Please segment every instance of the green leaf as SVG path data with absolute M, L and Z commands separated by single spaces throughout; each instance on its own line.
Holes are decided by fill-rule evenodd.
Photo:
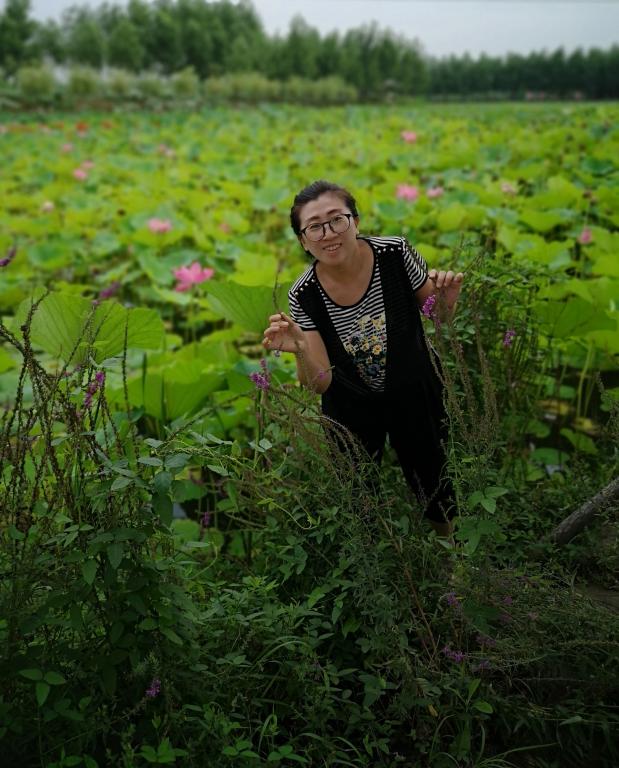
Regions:
M 494 498 L 490 498 L 483 496 L 480 501 L 482 507 L 488 512 L 493 513 L 496 511 L 496 501 Z
M 471 698 L 478 688 L 481 682 L 481 679 L 477 678 L 478 679 L 474 679 L 469 682 L 468 691 L 468 695 L 469 701 Z
M 557 302 L 537 302 L 534 311 L 548 334 L 561 338 L 576 337 L 582 337 L 594 330 L 616 330 L 616 322 L 610 317 L 603 307 L 579 297 L 571 298 L 567 301 Z
M 45 674 L 44 680 L 50 685 L 61 685 L 66 683 L 66 679 L 59 673 L 52 671 Z
M 592 455 L 597 453 L 597 448 L 593 440 L 589 436 L 572 430 L 568 428 L 562 428 L 559 433 L 567 438 L 574 447 L 578 451 Z
M 139 463 L 149 466 L 162 466 L 163 462 L 160 458 L 156 457 L 143 456 L 138 459 Z
M 171 473 L 166 471 L 158 472 L 153 479 L 153 487 L 157 493 L 164 493 L 169 490 L 173 479 Z
M 177 645 L 182 645 L 183 643 L 182 639 L 172 629 L 168 627 L 160 628 L 160 632 L 172 642 Z
M 217 464 L 207 464 L 207 468 L 215 473 L 224 477 L 228 477 L 229 473 L 226 468 L 221 465 Z
M 190 457 L 186 454 L 179 453 L 165 458 L 165 465 L 167 469 L 179 469 L 185 467 Z
M 460 229 L 462 226 L 467 214 L 466 208 L 461 203 L 454 203 L 440 212 L 437 217 L 437 224 L 440 231 L 444 232 L 448 232 Z
M 15 367 L 16 367 L 17 363 L 10 354 L 5 351 L 4 349 L 0 348 L 0 374 L 5 372 Z
M 473 706 L 479 711 L 483 713 L 490 714 L 494 711 L 492 705 L 486 701 L 480 700 L 475 701 Z
M 568 725 L 577 724 L 584 722 L 583 718 L 579 715 L 575 715 L 559 723 L 560 726 L 564 726 Z
M 134 483 L 134 479 L 123 476 L 116 477 L 111 486 L 111 491 L 115 491 L 120 490 Z
M 148 617 L 139 623 L 139 628 L 146 631 L 150 631 L 155 629 L 159 626 L 157 622 L 153 617 Z
M 42 671 L 38 669 L 25 669 L 19 671 L 19 674 L 28 679 L 34 681 L 42 681 L 44 676 Z
M 526 208 L 520 213 L 520 218 L 523 222 L 536 231 L 545 233 L 565 222 L 565 217 L 558 212 L 537 210 L 530 208 Z
M 123 544 L 120 542 L 116 542 L 107 546 L 107 553 L 109 561 L 113 569 L 117 570 L 121 563 L 123 558 L 124 550 Z
M 11 524 L 8 529 L 9 536 L 12 540 L 19 541 L 23 541 L 26 537 L 24 533 L 18 529 L 16 527 L 14 524 Z
M 96 575 L 97 569 L 97 563 L 95 559 L 90 559 L 82 564 L 82 576 L 84 580 L 88 585 L 92 585 L 94 581 Z
M 156 492 L 152 496 L 151 502 L 155 513 L 159 516 L 163 525 L 170 526 L 173 518 L 173 503 L 169 496 L 165 493 Z
M 269 286 L 246 286 L 230 281 L 209 284 L 208 291 L 208 300 L 214 311 L 230 321 L 239 325 L 245 329 L 261 336 L 268 323 L 269 316 L 279 309 L 278 303 L 274 302 L 273 288 Z
M 81 297 L 69 294 L 51 293 L 41 301 L 34 313 L 31 326 L 32 342 L 54 357 L 77 364 L 83 362 L 89 354 L 98 362 L 122 353 L 125 346 L 125 329 L 128 348 L 161 348 L 164 336 L 163 322 L 156 311 L 139 308 L 128 310 L 115 302 L 105 301 L 93 310 L 91 301 Z M 26 319 L 31 307 L 31 299 L 21 303 L 16 314 L 16 326 L 21 325 Z
M 494 498 L 498 498 L 508 493 L 509 491 L 507 488 L 503 487 L 494 486 L 490 486 L 485 488 L 484 494 L 488 497 Z
M 49 684 L 43 681 L 36 682 L 36 696 L 37 702 L 39 706 L 43 706 L 48 697 L 49 693 L 51 689 Z
M 224 379 L 223 374 L 218 371 L 212 371 L 202 359 L 182 360 L 179 355 L 167 354 L 166 365 L 156 370 L 149 370 L 142 376 L 132 378 L 128 383 L 128 394 L 131 405 L 144 407 L 147 413 L 161 420 L 173 420 L 192 413 L 206 402 L 209 395 L 219 387 Z M 115 395 L 118 401 L 124 399 L 124 394 L 120 389 Z

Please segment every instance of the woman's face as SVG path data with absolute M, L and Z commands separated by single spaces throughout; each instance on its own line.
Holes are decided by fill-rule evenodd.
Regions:
M 358 232 L 358 218 L 353 218 L 349 209 L 338 193 L 326 192 L 316 199 L 305 204 L 299 211 L 300 229 L 304 230 L 309 226 L 317 224 L 324 224 L 324 237 L 317 241 L 312 240 L 307 230 L 298 237 L 303 248 L 319 261 L 329 265 L 336 265 L 359 252 L 356 239 Z M 335 225 L 343 223 L 340 217 L 346 215 L 350 226 L 343 232 L 334 232 L 327 223 L 336 219 Z

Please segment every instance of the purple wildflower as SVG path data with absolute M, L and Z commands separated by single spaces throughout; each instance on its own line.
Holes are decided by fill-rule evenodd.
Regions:
M 120 282 L 114 281 L 107 287 L 101 290 L 99 294 L 99 299 L 103 300 L 108 299 L 115 295 L 117 293 L 121 286 Z
M 490 661 L 487 659 L 482 659 L 478 664 L 473 667 L 473 672 L 478 672 L 490 669 L 491 667 Z
M 262 372 L 254 372 L 249 375 L 250 380 L 254 383 L 257 389 L 263 391 L 267 391 L 270 386 L 270 374 L 268 370 L 267 361 L 263 358 L 260 362 Z
M 445 596 L 447 603 L 450 607 L 455 607 L 460 605 L 460 602 L 457 597 L 454 591 L 451 592 L 447 593 Z
M 8 250 L 5 257 L 0 260 L 0 267 L 6 267 L 14 258 L 17 252 L 17 246 L 13 244 Z
M 434 309 L 436 302 L 436 297 L 434 294 L 430 294 L 426 299 L 422 308 L 422 313 L 425 317 L 429 318 L 433 317 L 434 313 Z
M 513 603 L 513 599 L 511 596 L 507 595 L 503 598 L 503 603 L 506 605 L 512 605 Z
M 161 690 L 161 681 L 157 678 L 153 678 L 151 682 L 150 687 L 146 689 L 145 695 L 150 698 L 156 698 L 159 694 Z
M 94 396 L 97 392 L 103 388 L 105 381 L 105 372 L 99 370 L 95 375 L 94 379 L 89 383 L 87 387 L 83 405 L 85 410 L 89 409 L 92 405 Z
M 250 380 L 255 384 L 256 388 L 263 391 L 268 391 L 270 384 L 269 380 L 265 375 L 255 372 L 249 375 Z
M 504 347 L 510 347 L 513 341 L 516 336 L 516 331 L 513 329 L 508 329 L 505 333 L 504 337 L 502 342 Z
M 448 658 L 454 662 L 459 664 L 463 662 L 466 658 L 466 654 L 460 650 L 456 651 L 452 650 L 450 646 L 446 645 L 442 650 L 443 654 Z
M 205 528 L 209 527 L 211 519 L 211 515 L 209 510 L 206 510 L 203 514 L 201 521 L 202 526 Z

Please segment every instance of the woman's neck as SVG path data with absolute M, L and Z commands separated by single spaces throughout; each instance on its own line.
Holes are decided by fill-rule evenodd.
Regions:
M 341 284 L 347 283 L 359 276 L 360 270 L 365 263 L 368 256 L 372 254 L 371 248 L 363 240 L 359 239 L 356 242 L 356 248 L 346 260 L 338 264 L 330 265 L 320 261 L 316 264 L 316 273 L 319 278 L 326 279 Z

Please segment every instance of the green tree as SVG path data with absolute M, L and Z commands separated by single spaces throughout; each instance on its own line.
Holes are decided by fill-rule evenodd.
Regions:
M 163 71 L 169 74 L 182 68 L 185 63 L 185 56 L 182 48 L 180 27 L 173 3 L 169 0 L 159 0 L 155 5 L 151 23 L 149 40 L 152 56 L 160 64 Z
M 0 17 L 0 65 L 9 73 L 15 72 L 21 64 L 27 62 L 32 54 L 31 41 L 37 25 L 30 17 L 30 0 L 6 0 L 4 10 Z
M 32 46 L 39 58 L 48 57 L 58 63 L 64 62 L 66 58 L 66 52 L 64 36 L 60 26 L 54 20 L 49 20 L 43 24 L 37 24 L 33 35 Z
M 97 69 L 102 67 L 105 61 L 105 36 L 95 15 L 89 8 L 74 6 L 66 11 L 63 17 L 63 24 L 67 32 L 67 40 L 66 44 L 67 58 L 72 62 L 86 65 Z
M 144 52 L 138 31 L 128 18 L 121 18 L 115 26 L 110 31 L 107 42 L 107 63 L 111 66 L 136 72 L 141 69 L 144 59 Z

